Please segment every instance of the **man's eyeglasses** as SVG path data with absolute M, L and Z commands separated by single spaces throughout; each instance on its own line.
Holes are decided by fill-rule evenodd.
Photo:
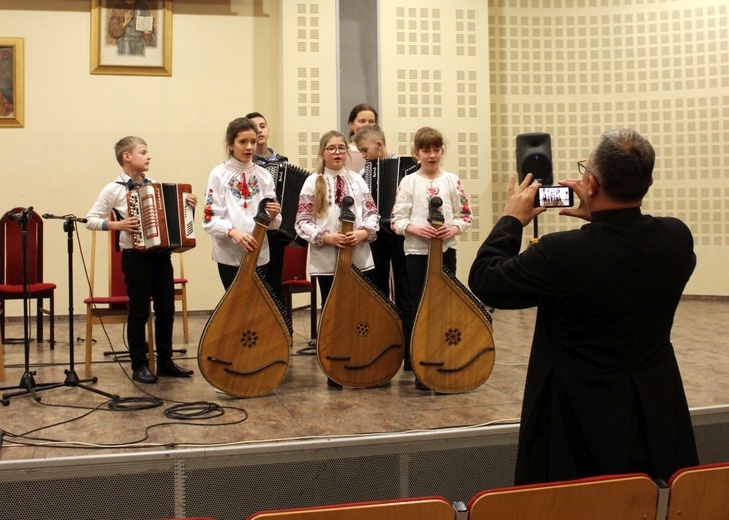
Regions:
M 346 153 L 348 149 L 346 146 L 342 145 L 340 146 L 329 146 L 324 149 L 328 152 L 328 153 L 333 154 L 337 153 L 342 154 Z
M 591 168 L 586 167 L 586 160 L 579 160 L 581 161 L 577 161 L 577 165 L 579 173 L 583 176 L 587 173 L 588 173 L 594 177 L 598 187 L 600 186 L 600 182 L 598 178 L 594 174 Z

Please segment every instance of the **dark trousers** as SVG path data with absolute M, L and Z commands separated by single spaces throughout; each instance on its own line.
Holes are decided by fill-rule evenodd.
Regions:
M 334 277 L 333 275 L 317 275 L 316 279 L 318 283 L 321 296 L 321 304 L 323 308 L 333 285 Z M 362 273 L 363 276 L 371 281 L 373 281 L 370 274 L 373 270 L 369 270 Z
M 226 292 L 232 284 L 239 270 L 239 266 L 233 266 L 225 264 L 218 263 L 218 270 L 220 278 Z M 267 271 L 268 264 L 256 268 L 260 271 L 265 275 Z
M 415 305 L 409 283 L 409 276 L 404 253 L 404 236 L 398 235 L 386 229 L 380 229 L 377 234 L 377 239 L 369 245 L 374 259 L 375 269 L 366 272 L 368 276 L 383 293 L 386 297 L 390 297 L 390 276 L 391 270 L 394 289 L 395 303 L 401 314 L 403 321 L 415 311 Z
M 170 252 L 143 252 L 125 248 L 122 252 L 122 269 L 124 274 L 129 302 L 129 311 L 127 329 L 127 338 L 131 360 L 132 369 L 136 370 L 148 364 L 147 354 L 148 350 L 145 336 L 146 326 L 149 316 L 149 302 L 152 297 L 155 319 L 155 339 L 158 365 L 164 365 L 172 361 L 172 341 L 175 305 L 174 297 L 173 269 Z
M 266 276 L 266 280 L 273 289 L 275 294 L 283 301 L 282 286 L 281 284 L 282 280 L 284 256 L 285 247 L 289 244 L 289 240 L 282 240 L 278 231 L 268 231 L 267 234 L 270 259 L 267 265 Z
M 323 308 L 329 294 L 333 285 L 334 275 L 317 275 L 316 278 L 318 284 L 321 297 L 321 304 L 322 308 Z
M 428 255 L 406 255 L 406 261 L 412 298 L 415 303 L 411 315 L 407 321 L 409 329 L 405 329 L 407 320 L 403 319 L 403 330 L 407 342 L 411 337 L 415 318 L 425 284 L 428 267 Z M 443 266 L 455 274 L 456 272 L 456 249 L 450 248 L 443 253 Z

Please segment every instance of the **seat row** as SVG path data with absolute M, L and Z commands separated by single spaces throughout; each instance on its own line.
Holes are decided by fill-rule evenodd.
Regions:
M 283 510 L 255 512 L 247 520 L 418 520 L 512 520 L 578 520 L 618 520 L 637 519 L 676 520 L 693 519 L 708 520 L 729 519 L 729 462 L 687 468 L 676 472 L 667 483 L 657 483 L 645 474 L 613 475 L 552 483 L 491 489 L 477 493 L 467 504 L 452 504 L 444 498 L 436 496 L 369 502 L 352 503 Z

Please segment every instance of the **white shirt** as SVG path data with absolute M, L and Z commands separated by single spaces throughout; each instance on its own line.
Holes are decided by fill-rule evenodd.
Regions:
M 310 253 L 310 274 L 315 275 L 333 275 L 336 267 L 338 247 L 324 245 L 323 240 L 324 233 L 338 233 L 342 227 L 339 219 L 341 211 L 340 206 L 335 203 L 337 177 L 341 176 L 343 183 L 343 196 L 353 196 L 354 204 L 351 209 L 355 216 L 354 230 L 365 229 L 369 234 L 365 241 L 354 246 L 352 253 L 352 263 L 364 272 L 375 267 L 369 244 L 376 238 L 376 233 L 379 229 L 379 217 L 374 201 L 364 180 L 359 174 L 344 169 L 338 170 L 325 169 L 324 174 L 313 174 L 308 177 L 301 189 L 295 227 L 298 235 L 311 244 Z M 321 176 L 327 184 L 328 209 L 323 216 L 317 217 L 313 214 L 316 180 Z
M 103 230 L 107 229 L 107 221 L 110 214 L 114 211 L 116 220 L 123 220 L 129 217 L 126 195 L 129 190 L 128 185 L 132 180 L 130 176 L 125 173 L 121 173 L 117 180 L 106 185 L 101 191 L 99 196 L 86 217 L 87 221 L 85 227 L 90 230 Z M 121 249 L 133 249 L 131 234 L 127 231 L 121 231 L 119 234 L 119 244 Z M 157 182 L 151 179 L 145 178 L 145 184 Z
M 429 202 L 433 197 L 438 196 L 443 200 L 443 205 L 440 210 L 444 217 L 444 226 L 458 226 L 460 234 L 471 225 L 472 215 L 465 192 L 458 176 L 450 172 L 444 171 L 435 179 L 431 179 L 424 176 L 418 171 L 404 177 L 399 185 L 392 216 L 391 227 L 397 234 L 405 236 L 404 245 L 405 254 L 427 255 L 429 251 L 430 240 L 409 233 L 405 233 L 405 229 L 409 224 L 420 225 L 428 224 L 429 213 Z M 443 241 L 443 252 L 450 248 L 457 249 L 457 241 L 454 237 Z
M 252 162 L 242 163 L 232 158 L 217 166 L 211 171 L 207 185 L 203 215 L 203 229 L 213 237 L 212 259 L 224 265 L 239 266 L 246 250 L 226 236 L 232 228 L 252 235 L 256 225 L 255 219 L 260 201 L 267 197 L 276 201 L 275 184 L 269 172 Z M 269 262 L 268 238 L 264 236 L 263 244 L 259 244 L 260 250 L 257 265 L 263 265 Z M 269 224 L 268 229 L 279 229 L 282 218 L 280 214 Z M 246 183 L 242 184 L 244 173 Z

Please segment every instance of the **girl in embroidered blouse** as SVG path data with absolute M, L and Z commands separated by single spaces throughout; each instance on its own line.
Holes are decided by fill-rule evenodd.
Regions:
M 432 238 L 439 238 L 443 240 L 443 266 L 456 274 L 456 255 L 457 241 L 455 237 L 471 226 L 472 215 L 467 196 L 457 175 L 442 169 L 440 165 L 445 149 L 444 141 L 440 132 L 427 126 L 417 131 L 414 139 L 413 156 L 420 164 L 420 168 L 415 172 L 404 177 L 399 185 L 392 216 L 391 226 L 395 233 L 405 236 L 404 245 L 406 263 L 413 301 L 417 310 L 419 304 L 427 272 L 429 245 Z M 444 225 L 437 230 L 428 222 L 430 200 L 437 195 L 444 201 L 441 210 L 445 220 Z M 413 323 L 414 315 L 411 320 L 403 320 L 403 323 Z M 409 337 L 412 331 L 404 330 L 404 334 Z
M 262 244 L 258 244 L 252 235 L 259 203 L 264 197 L 274 200 L 266 204 L 266 210 L 271 218 L 269 229 L 278 229 L 281 223 L 280 204 L 276 201 L 275 184 L 269 172 L 252 161 L 257 143 L 258 128 L 254 122 L 246 118 L 237 118 L 229 123 L 226 133 L 226 142 L 229 159 L 212 170 L 208 179 L 203 219 L 203 229 L 213 237 L 213 260 L 217 262 L 220 278 L 226 290 L 230 287 L 238 271 L 244 252 L 250 252 L 261 246 L 257 264 L 264 267 L 269 261 L 268 245 L 266 236 Z
M 369 245 L 376 237 L 379 226 L 379 215 L 374 201 L 362 176 L 346 168 L 346 162 L 348 146 L 345 136 L 337 131 L 330 131 L 323 135 L 320 141 L 317 174 L 307 178 L 301 189 L 295 227 L 299 236 L 311 244 L 309 259 L 311 275 L 317 277 L 322 297 L 322 305 L 326 300 L 333 281 L 338 248 L 353 247 L 352 258 L 354 265 L 363 271 L 369 271 L 375 266 Z M 347 195 L 354 197 L 354 204 L 351 209 L 356 218 L 353 232 L 345 234 L 340 233 L 340 201 Z

